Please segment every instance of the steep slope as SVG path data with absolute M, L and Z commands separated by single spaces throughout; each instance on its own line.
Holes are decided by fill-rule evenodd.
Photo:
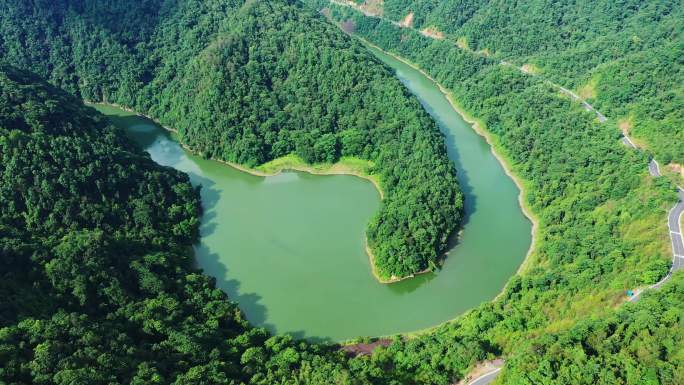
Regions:
M 212 280 L 194 269 L 190 245 L 198 237 L 199 196 L 184 174 L 157 165 L 144 153 L 134 147 L 122 133 L 107 123 L 106 119 L 71 96 L 19 70 L 0 65 L 0 262 L 0 382 L 9 384 L 214 383 L 270 383 L 296 376 L 301 365 L 309 368 L 304 377 L 324 371 L 327 378 L 342 374 L 341 356 L 324 348 L 293 343 L 290 337 L 270 337 L 265 331 L 249 327 L 235 304 L 230 303 L 223 292 L 215 288 Z M 320 367 L 309 362 L 328 357 Z
M 588 317 L 604 317 L 613 308 L 626 300 L 625 290 L 656 282 L 666 274 L 673 258 L 666 225 L 667 214 L 676 201 L 675 186 L 664 178 L 651 178 L 646 171 L 649 157 L 632 151 L 621 144 L 617 122 L 610 120 L 603 123 L 542 76 L 531 76 L 510 65 L 501 64 L 501 60 L 457 46 L 455 41 L 435 39 L 424 35 L 417 30 L 398 26 L 385 18 L 370 17 L 347 6 L 327 2 L 325 12 L 333 20 L 353 29 L 355 34 L 413 63 L 442 85 L 459 108 L 478 118 L 476 126 L 489 136 L 495 148 L 523 180 L 526 188 L 525 200 L 539 220 L 535 249 L 520 274 L 512 279 L 502 295 L 491 304 L 486 304 L 458 320 L 414 341 L 411 350 L 415 362 L 438 351 L 448 351 L 455 341 L 476 335 L 488 341 L 503 356 L 510 355 L 526 342 L 541 335 L 568 331 L 573 325 Z M 437 376 L 460 365 L 437 363 L 413 368 L 426 376 Z M 660 383 L 673 383 L 664 373 Z M 410 360 L 403 354 L 401 361 Z
M 123 134 L 76 99 L 24 72 L 0 65 L 0 198 L 4 203 L 0 210 L 0 382 L 10 384 L 239 384 L 448 384 L 456 382 L 474 363 L 498 353 L 496 345 L 480 337 L 487 324 L 488 305 L 425 336 L 408 340 L 395 338 L 389 346 L 377 349 L 372 355 L 349 358 L 329 347 L 293 341 L 290 336 L 272 337 L 262 330 L 250 328 L 212 280 L 194 270 L 187 246 L 197 237 L 198 196 L 182 173 L 159 166 L 128 142 Z M 603 319 L 588 319 L 569 330 L 530 339 L 512 352 L 503 379 L 508 383 L 641 384 L 656 381 L 662 384 L 679 384 L 684 377 L 681 355 L 684 292 L 684 276 L 678 275 L 660 291 L 646 293 L 640 302 L 605 314 Z M 512 301 L 521 286 L 517 282 L 505 300 Z M 516 322 L 517 312 L 504 317 L 507 323 Z
M 501 383 L 528 385 L 543 383 L 566 384 L 679 384 L 684 382 L 684 358 L 681 353 L 684 342 L 684 275 L 680 275 L 673 283 L 634 304 L 629 304 L 604 317 L 583 320 L 568 330 L 540 336 L 525 342 L 511 357 Z
M 308 163 L 334 162 L 345 156 L 368 160 L 369 172 L 379 177 L 384 193 L 381 209 L 368 225 L 367 235 L 381 278 L 405 277 L 434 265 L 460 221 L 462 201 L 453 166 L 446 155 L 444 141 L 435 124 L 392 74 L 355 43 L 319 16 L 298 3 L 278 0 L 238 2 L 185 0 L 173 1 L 120 2 L 110 11 L 107 1 L 37 2 L 7 1 L 0 4 L 0 53 L 8 62 L 36 70 L 50 81 L 87 100 L 121 104 L 158 119 L 165 125 L 179 129 L 181 141 L 203 156 L 254 166 L 294 153 Z
M 413 14 L 413 29 L 438 31 L 448 41 L 475 52 L 523 66 L 569 89 L 574 90 L 605 113 L 623 123 L 623 128 L 629 130 L 664 163 L 684 164 L 684 118 L 681 113 L 684 102 L 684 42 L 684 7 L 681 2 L 665 0 L 616 2 L 607 0 L 596 1 L 566 0 L 561 1 L 539 0 L 516 2 L 496 0 L 439 1 L 434 0 L 384 0 L 381 14 L 385 18 L 399 23 L 408 14 Z M 317 7 L 326 7 L 327 0 L 316 0 Z
M 77 101 L 26 74 L 3 66 L 0 72 L 0 193 L 3 204 L 0 208 L 0 381 L 13 384 L 38 383 L 90 384 L 121 383 L 167 383 L 454 384 L 475 361 L 501 354 L 509 355 L 501 383 L 646 384 L 681 384 L 684 380 L 682 354 L 683 278 L 680 272 L 660 291 L 646 293 L 640 302 L 615 311 L 625 288 L 659 279 L 667 267 L 659 226 L 674 197 L 670 184 L 660 179 L 650 180 L 643 170 L 648 158 L 619 148 L 614 127 L 597 124 L 593 117 L 542 82 L 527 78 L 493 60 L 467 55 L 446 42 L 436 42 L 373 20 L 360 33 L 420 64 L 445 85 L 496 134 L 496 147 L 513 160 L 514 169 L 531 182 L 528 201 L 541 216 L 540 244 L 529 268 L 512 280 L 501 297 L 450 323 L 406 342 L 397 337 L 389 347 L 377 349 L 373 356 L 348 360 L 324 347 L 313 346 L 246 327 L 236 308 L 205 278 L 192 269 L 185 248 L 196 234 L 197 198 L 184 176 L 156 166 Z M 84 195 L 85 213 L 72 197 Z M 109 180 L 121 183 L 122 190 L 108 184 Z

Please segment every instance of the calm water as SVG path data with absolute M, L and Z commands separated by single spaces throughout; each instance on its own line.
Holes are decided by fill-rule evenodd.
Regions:
M 187 153 L 163 130 L 150 121 L 111 107 L 97 107 L 125 129 L 157 162 L 188 173 L 193 183 L 202 185 L 202 200 L 205 211 L 201 227 L 201 243 L 196 246 L 197 262 L 240 306 L 252 323 L 278 333 L 292 333 L 297 337 L 340 340 L 362 335 L 385 335 L 416 330 L 436 325 L 496 296 L 523 260 L 530 243 L 530 223 L 523 215 L 517 203 L 518 190 L 491 153 L 488 145 L 460 118 L 434 84 L 415 70 L 392 58 L 376 52 L 381 59 L 396 70 L 396 74 L 420 100 L 445 133 L 450 156 L 456 164 L 461 185 L 466 195 L 466 222 L 460 241 L 449 254 L 441 271 L 390 285 L 380 284 L 373 278 L 364 249 L 364 227 L 380 203 L 379 195 L 370 182 L 351 176 L 320 176 L 291 172 L 272 177 L 254 177 L 220 163 L 201 159 Z

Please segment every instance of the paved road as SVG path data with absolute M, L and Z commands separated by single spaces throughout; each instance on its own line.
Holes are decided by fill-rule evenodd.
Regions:
M 621 140 L 623 144 L 634 149 L 637 149 L 637 147 L 628 137 L 623 135 L 622 139 Z
M 668 219 L 668 225 L 672 245 L 673 257 L 673 262 L 670 270 L 666 276 L 657 283 L 649 287 L 649 289 L 657 289 L 670 279 L 673 272 L 684 268 L 684 236 L 680 227 L 680 218 L 684 210 L 684 189 L 678 186 L 679 192 L 680 200 L 676 206 L 671 209 Z M 594 112 L 598 118 L 599 122 L 603 123 L 607 121 L 607 117 L 600 112 L 574 92 L 566 88 L 547 80 L 547 83 L 558 89 L 563 93 L 571 97 L 572 100 L 580 102 L 587 111 Z M 470 382 L 468 385 L 486 385 L 492 382 L 500 372 L 501 368 L 498 368 Z M 359 10 L 368 16 L 379 18 L 390 22 L 395 25 L 406 28 L 395 21 L 378 15 L 374 15 L 358 8 L 358 6 L 350 1 L 330 0 L 331 2 L 350 7 Z M 650 175 L 654 177 L 660 177 L 661 175 L 658 163 L 655 159 L 651 159 L 648 165 Z M 634 149 L 639 149 L 627 135 L 623 135 L 621 140 L 623 144 Z M 507 66 L 512 67 L 526 74 L 535 76 L 522 68 L 516 66 L 509 62 L 502 60 L 499 64 L 503 66 Z M 640 297 L 643 290 L 640 289 L 628 300 L 635 303 Z
M 580 102 L 587 111 L 594 112 L 601 123 L 606 122 L 608 118 L 598 111 L 591 105 L 575 93 L 561 86 L 554 83 L 548 82 L 559 89 L 560 91 L 569 96 L 575 101 Z
M 648 169 L 651 176 L 656 177 L 660 177 L 661 175 L 659 167 L 659 165 L 655 159 L 651 159 L 648 165 Z
M 475 379 L 467 384 L 468 385 L 487 385 L 491 383 L 498 375 L 502 368 L 498 368 L 494 370 Z
M 678 187 L 680 200 L 671 210 L 668 216 L 668 228 L 671 241 L 673 256 L 672 265 L 668 274 L 655 284 L 648 287 L 648 289 L 657 289 L 671 279 L 673 272 L 684 269 L 684 234 L 683 236 L 680 223 L 681 217 L 684 212 L 684 189 Z M 637 290 L 629 299 L 630 302 L 635 302 L 639 300 L 643 290 Z M 649 164 L 649 170 L 651 167 Z
M 684 191 L 680 187 L 679 191 L 680 201 L 670 212 L 668 219 L 668 226 L 672 242 L 672 248 L 675 259 L 680 259 L 684 258 L 684 235 L 682 234 L 682 230 L 680 226 L 680 219 L 684 210 Z M 680 269 L 682 266 L 678 266 Z

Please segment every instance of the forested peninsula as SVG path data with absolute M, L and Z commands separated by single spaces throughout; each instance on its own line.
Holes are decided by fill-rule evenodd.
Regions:
M 31 69 L 54 84 L 85 100 L 118 104 L 143 113 L 178 131 L 181 142 L 202 156 L 253 167 L 294 154 L 310 164 L 335 162 L 344 157 L 360 158 L 372 165 L 367 171 L 380 181 L 384 196 L 379 212 L 372 218 L 365 232 L 379 278 L 387 280 L 405 277 L 437 265 L 460 221 L 463 204 L 453 164 L 446 155 L 443 137 L 430 117 L 392 74 L 358 44 L 327 23 L 324 18 L 295 1 L 150 1 L 41 1 L 37 2 L 9 1 L 0 4 L 0 54 L 7 63 Z

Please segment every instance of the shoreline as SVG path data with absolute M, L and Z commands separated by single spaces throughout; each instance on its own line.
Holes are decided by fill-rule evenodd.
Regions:
M 415 278 L 416 276 L 432 272 L 433 271 L 429 268 L 416 272 L 404 277 L 399 277 L 393 276 L 388 279 L 381 278 L 377 271 L 377 268 L 375 262 L 375 256 L 372 251 L 368 243 L 367 236 L 364 236 L 364 243 L 366 254 L 368 255 L 371 267 L 371 272 L 374 277 L 378 281 L 383 284 L 391 284 L 400 282 L 408 279 Z
M 323 176 L 328 175 L 348 175 L 357 177 L 371 182 L 380 196 L 381 202 L 384 198 L 384 193 L 378 181 L 370 176 L 348 169 L 333 169 L 340 163 L 335 163 L 329 166 L 328 169 L 318 170 L 314 168 L 314 165 L 290 165 L 287 167 L 281 167 L 270 173 L 231 162 L 214 158 L 209 159 L 226 165 L 241 172 L 260 177 L 269 177 L 276 176 L 286 171 L 291 171 L 304 172 L 313 175 Z M 368 239 L 366 234 L 364 234 L 364 248 L 368 258 L 371 269 L 371 273 L 376 280 L 382 284 L 393 284 L 408 279 L 413 278 L 418 275 L 433 272 L 428 268 L 404 277 L 392 277 L 385 279 L 380 276 L 375 261 L 375 256 L 368 243 Z M 83 101 L 88 105 L 99 105 L 117 108 L 147 119 L 168 131 L 178 135 L 178 130 L 162 125 L 158 120 L 134 110 L 114 103 Z M 190 147 L 178 140 L 175 141 L 185 150 L 194 155 L 198 156 Z
M 487 131 L 482 123 L 471 116 L 459 106 L 454 97 L 448 90 L 418 66 L 395 54 L 384 50 L 378 46 L 357 35 L 347 34 L 371 47 L 407 65 L 429 79 L 441 92 L 454 110 L 464 121 L 468 123 L 477 134 L 483 137 L 489 146 L 490 150 L 502 167 L 507 176 L 512 179 L 519 191 L 518 202 L 523 213 L 531 223 L 531 241 L 529 249 L 515 274 L 519 274 L 527 268 L 530 262 L 530 258 L 537 246 L 539 224 L 539 220 L 527 205 L 524 200 L 527 190 L 522 179 L 513 172 L 511 166 L 505 156 L 498 153 L 499 149 L 492 134 Z M 417 275 L 432 272 L 429 268 L 406 277 L 390 279 L 383 279 L 378 275 L 375 263 L 375 257 L 368 243 L 367 238 L 364 234 L 364 248 L 369 259 L 372 274 L 380 284 L 391 284 L 415 277 Z M 313 175 L 353 175 L 371 181 L 383 200 L 384 194 L 377 182 L 367 176 L 359 175 L 350 171 L 324 172 L 315 170 L 310 166 L 299 168 L 290 168 L 291 170 L 309 173 Z M 273 173 L 268 173 L 258 170 L 245 167 L 234 163 L 212 158 L 212 160 L 225 164 L 235 169 L 252 175 L 265 177 L 277 175 L 285 170 L 284 167 Z M 399 333 L 407 338 L 411 338 L 422 335 L 454 321 L 470 311 L 470 310 L 451 319 L 430 327 L 414 331 Z M 99 103 L 87 102 L 91 104 L 97 104 L 115 107 L 148 119 L 170 132 L 179 133 L 175 129 L 162 125 L 155 119 L 126 107 L 111 103 Z M 501 290 L 491 301 L 498 299 L 504 292 L 509 279 Z M 191 148 L 181 142 L 177 141 L 184 149 L 194 154 Z M 382 339 L 393 335 L 375 336 Z
M 311 165 L 301 166 L 291 165 L 288 167 L 280 167 L 275 171 L 270 173 L 240 165 L 239 164 L 218 159 L 211 158 L 209 159 L 224 164 L 237 170 L 254 176 L 265 177 L 269 177 L 276 176 L 287 171 L 291 171 L 304 172 L 313 175 L 321 176 L 332 175 L 348 175 L 358 177 L 370 181 L 375 187 L 380 196 L 381 202 L 384 198 L 384 192 L 381 188 L 379 182 L 374 179 L 370 176 L 359 173 L 352 170 L 332 170 L 337 163 L 333 164 L 326 170 L 317 170 Z M 404 277 L 392 277 L 385 279 L 379 275 L 377 266 L 375 263 L 375 256 L 368 242 L 367 236 L 364 232 L 364 249 L 368 258 L 371 269 L 371 273 L 376 280 L 382 284 L 391 284 L 396 283 L 413 278 L 418 275 L 433 272 L 428 268 Z M 188 146 L 178 141 L 183 148 L 189 152 L 196 155 Z
M 485 139 L 490 148 L 490 150 L 502 167 L 506 175 L 513 180 L 519 191 L 518 198 L 519 205 L 524 215 L 531 223 L 531 242 L 525 257 L 516 271 L 515 275 L 520 274 L 528 268 L 533 254 L 537 247 L 539 224 L 539 220 L 532 210 L 527 204 L 524 199 L 527 194 L 527 188 L 524 181 L 517 175 L 513 172 L 512 167 L 507 158 L 503 154 L 499 154 L 500 149 L 493 135 L 484 128 L 485 125 L 480 121 L 470 116 L 463 108 L 459 106 L 451 92 L 417 65 L 398 55 L 387 51 L 363 38 L 354 34 L 348 34 L 365 44 L 407 65 L 420 73 L 431 81 L 441 92 L 454 110 L 465 122 L 469 124 L 476 133 Z M 403 333 L 400 333 L 409 338 L 415 337 L 429 332 L 437 328 L 450 323 L 461 316 L 467 313 L 467 312 L 437 325 L 420 330 Z M 497 300 L 504 292 L 506 287 L 511 280 L 509 279 L 501 290 L 491 301 Z M 381 336 L 377 338 L 383 338 L 389 336 Z
M 150 116 L 141 113 L 132 109 L 115 103 L 103 102 L 95 102 L 87 100 L 83 100 L 84 104 L 90 106 L 95 105 L 99 105 L 112 107 L 116 108 L 135 114 L 136 116 L 143 117 L 153 122 L 160 127 L 164 128 L 164 129 L 173 133 L 178 134 L 178 130 L 172 128 L 164 125 L 158 120 Z M 179 142 L 183 147 L 185 145 Z
M 539 225 L 539 220 L 524 200 L 524 197 L 527 193 L 527 188 L 523 180 L 517 175 L 513 171 L 509 161 L 503 154 L 499 154 L 500 149 L 496 140 L 491 133 L 487 131 L 482 122 L 470 116 L 456 101 L 454 96 L 443 86 L 417 65 L 391 52 L 386 51 L 380 47 L 357 35 L 352 35 L 362 42 L 399 61 L 409 66 L 419 72 L 437 86 L 440 91 L 445 97 L 451 106 L 463 120 L 469 124 L 477 134 L 483 137 L 489 146 L 490 150 L 502 167 L 507 176 L 512 179 L 519 191 L 518 198 L 519 205 L 523 213 L 530 221 L 532 225 L 531 234 L 531 243 L 525 258 L 516 272 L 517 275 L 527 267 L 531 255 L 536 248 L 537 236 Z M 495 299 L 503 293 L 503 289 L 495 298 Z
M 309 174 L 322 176 L 327 175 L 349 175 L 361 178 L 371 182 L 379 194 L 382 201 L 384 198 L 384 192 L 379 182 L 372 175 L 368 175 L 349 169 L 335 169 L 340 163 L 333 163 L 326 169 L 317 170 L 313 165 L 295 165 L 283 166 L 272 172 L 267 172 L 241 165 L 237 163 L 227 161 L 211 157 L 210 160 L 222 163 L 242 172 L 255 176 L 264 177 L 269 177 L 276 176 L 287 171 L 293 171 L 309 173 Z M 88 105 L 100 105 L 114 107 L 147 119 L 166 130 L 175 134 L 180 132 L 176 129 L 165 126 L 156 119 L 124 106 L 113 103 L 83 101 Z M 179 145 L 193 155 L 200 156 L 199 154 L 186 144 L 177 139 L 176 141 Z
M 328 175 L 348 175 L 358 177 L 366 180 L 372 183 L 379 194 L 381 200 L 384 200 L 384 192 L 381 187 L 379 182 L 370 175 L 364 174 L 350 169 L 340 168 L 336 168 L 336 166 L 340 166 L 340 162 L 331 164 L 329 167 L 321 169 L 316 169 L 314 165 L 292 165 L 282 166 L 271 172 L 267 172 L 254 168 L 247 167 L 239 164 L 214 158 L 210 158 L 210 159 L 227 165 L 235 169 L 249 174 L 254 176 L 265 177 L 269 177 L 276 176 L 284 172 L 291 171 L 304 172 L 313 175 L 323 176 Z M 196 155 L 189 147 L 184 146 L 187 150 Z
M 498 153 L 499 150 L 491 133 L 486 130 L 481 122 L 471 116 L 459 106 L 454 97 L 448 90 L 417 65 L 393 53 L 384 50 L 378 46 L 357 35 L 348 34 L 365 44 L 407 65 L 420 73 L 432 82 L 439 89 L 456 113 L 479 135 L 483 137 L 489 146 L 492 153 L 502 167 L 506 175 L 511 178 L 519 190 L 518 203 L 523 213 L 531 223 L 531 241 L 529 249 L 515 274 L 519 274 L 529 266 L 530 258 L 537 246 L 537 234 L 539 226 L 539 221 L 524 201 L 527 190 L 523 181 L 513 172 L 508 160 L 502 155 Z M 282 167 L 271 173 L 266 172 L 219 159 L 211 158 L 210 159 L 224 164 L 237 170 L 255 176 L 265 177 L 274 176 L 288 170 L 304 172 L 314 175 L 352 175 L 370 181 L 379 193 L 381 200 L 384 199 L 384 193 L 378 182 L 369 176 L 350 170 L 330 170 L 335 164 L 331 165 L 328 170 L 315 170 L 313 165 Z M 375 261 L 375 256 L 371 249 L 366 235 L 364 233 L 364 248 L 369 260 L 372 275 L 380 284 L 391 284 L 400 282 L 433 271 L 429 268 L 404 277 L 392 277 L 385 279 L 380 277 Z M 178 134 L 178 130 L 162 125 L 158 120 L 134 110 L 114 103 L 94 103 L 90 101 L 85 102 L 91 104 L 97 104 L 115 107 L 148 119 L 168 131 Z M 418 335 L 452 321 L 448 320 L 443 323 L 426 329 L 401 334 L 408 336 Z M 181 147 L 192 154 L 197 155 L 189 146 L 177 140 Z M 504 292 L 507 282 L 502 289 L 492 300 L 499 298 Z

